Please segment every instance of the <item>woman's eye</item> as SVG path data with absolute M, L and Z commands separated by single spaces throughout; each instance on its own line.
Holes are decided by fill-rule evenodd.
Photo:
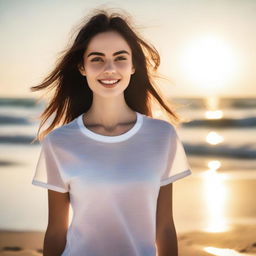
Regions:
M 90 61 L 95 62 L 99 60 L 102 60 L 102 58 L 98 57 L 94 58 Z M 121 56 L 119 57 L 117 57 L 116 60 L 126 60 L 126 58 Z
M 93 61 L 101 60 L 101 58 L 97 57 L 95 58 L 94 58 L 90 61 L 94 62 Z
M 124 57 L 120 57 L 122 56 L 115 58 L 121 60 L 126 60 L 126 58 Z

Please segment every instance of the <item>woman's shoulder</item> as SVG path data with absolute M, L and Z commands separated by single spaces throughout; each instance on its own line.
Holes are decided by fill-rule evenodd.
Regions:
M 45 135 L 44 140 L 55 141 L 60 141 L 63 139 L 65 140 L 70 136 L 74 137 L 75 135 L 75 131 L 78 130 L 78 126 L 76 122 L 76 119 L 74 119 L 74 120 L 66 124 L 59 126 L 55 128 Z
M 146 116 L 146 121 L 148 125 L 148 126 L 152 127 L 160 132 L 168 132 L 175 133 L 176 129 L 174 125 L 166 120 L 156 117 Z

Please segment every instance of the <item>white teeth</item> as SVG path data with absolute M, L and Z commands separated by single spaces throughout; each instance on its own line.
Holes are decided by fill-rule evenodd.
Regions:
M 102 83 L 107 84 L 113 84 L 117 82 L 119 80 L 100 80 Z

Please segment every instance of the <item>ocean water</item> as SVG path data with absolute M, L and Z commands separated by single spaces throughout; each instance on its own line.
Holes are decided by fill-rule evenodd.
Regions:
M 245 98 L 241 99 L 227 98 L 215 99 L 213 104 L 212 99 L 194 98 L 173 98 L 172 101 L 183 105 L 178 110 L 179 114 L 187 121 L 178 129 L 178 133 L 183 143 L 190 164 L 195 178 L 210 168 L 218 169 L 218 173 L 232 173 L 232 178 L 243 179 L 256 178 L 256 99 L 252 98 Z M 37 132 L 39 121 L 37 118 L 44 108 L 44 103 L 39 104 L 33 99 L 0 98 L 0 194 L 1 212 L 0 225 L 0 229 L 19 230 L 45 230 L 47 218 L 47 190 L 45 189 L 33 186 L 31 183 L 40 151 L 40 144 L 37 142 L 31 143 Z M 182 216 L 178 223 L 183 222 Z M 177 225 L 183 230 L 182 224 Z M 221 113 L 221 117 L 215 117 Z M 179 186 L 182 191 L 181 182 Z
M 210 156 L 218 156 L 239 159 L 256 159 L 256 99 L 224 99 L 220 100 L 219 107 L 223 113 L 223 117 L 218 119 L 206 119 L 204 115 L 207 110 L 203 99 L 175 98 L 172 101 L 183 105 L 182 109 L 178 112 L 187 120 L 179 130 L 187 153 L 191 155 Z M 15 147 L 18 146 L 28 146 L 35 147 L 38 143 L 30 144 L 35 137 L 36 132 L 38 128 L 39 123 L 36 119 L 43 110 L 45 104 L 36 105 L 35 99 L 14 99 L 0 98 L 0 144 L 1 148 L 7 145 Z M 205 140 L 205 136 L 211 131 L 213 131 L 224 137 L 224 141 L 214 147 Z

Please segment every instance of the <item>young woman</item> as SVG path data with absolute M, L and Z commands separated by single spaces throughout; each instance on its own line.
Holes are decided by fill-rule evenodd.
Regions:
M 192 173 L 182 144 L 173 125 L 180 119 L 153 85 L 153 76 L 159 66 L 160 60 L 158 52 L 138 35 L 124 16 L 114 13 L 110 14 L 104 9 L 93 14 L 81 28 L 72 45 L 64 54 L 51 74 L 39 85 L 31 88 L 35 91 L 54 87 L 54 94 L 42 115 L 43 123 L 54 113 L 56 114 L 49 128 L 39 136 L 42 146 L 40 155 L 32 184 L 48 189 L 49 214 L 48 225 L 45 236 L 43 252 L 44 256 L 60 255 L 65 256 L 157 256 L 178 255 L 177 240 L 172 211 L 172 183 Z M 152 118 L 153 99 L 167 111 L 173 122 Z M 73 211 L 72 221 L 69 227 L 69 207 L 70 203 Z

